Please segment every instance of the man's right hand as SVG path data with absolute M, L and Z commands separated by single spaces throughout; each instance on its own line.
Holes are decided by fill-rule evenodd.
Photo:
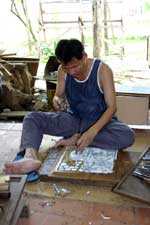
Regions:
M 64 98 L 59 97 L 55 95 L 53 99 L 53 105 L 55 110 L 60 111 L 66 111 L 67 108 L 67 104 Z
M 76 146 L 77 140 L 79 139 L 80 135 L 79 133 L 75 133 L 75 134 L 68 138 L 64 138 L 56 142 L 56 144 L 52 147 L 56 147 L 54 148 L 61 146 Z

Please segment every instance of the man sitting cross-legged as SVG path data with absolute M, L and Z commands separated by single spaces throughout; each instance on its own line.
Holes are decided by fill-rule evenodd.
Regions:
M 38 151 L 44 134 L 56 136 L 62 136 L 65 138 L 57 142 L 55 146 L 64 145 L 76 145 L 78 152 L 88 146 L 92 146 L 104 149 L 116 149 L 121 150 L 133 144 L 134 140 L 134 132 L 125 124 L 117 119 L 115 115 L 116 111 L 116 98 L 112 71 L 106 63 L 99 59 L 89 58 L 82 43 L 76 39 L 63 39 L 58 42 L 55 50 L 55 54 L 60 64 L 58 70 L 56 92 L 52 102 L 57 112 L 30 112 L 24 119 L 20 149 L 20 153 L 24 152 L 24 158 L 14 162 L 6 163 L 4 169 L 6 173 L 27 173 L 31 171 L 36 171 L 40 168 L 41 163 L 37 156 Z

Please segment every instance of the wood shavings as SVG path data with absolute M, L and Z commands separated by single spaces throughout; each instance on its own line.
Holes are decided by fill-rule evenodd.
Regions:
M 43 201 L 39 203 L 42 207 L 49 206 L 51 207 L 52 205 L 53 204 L 49 201 Z
M 110 220 L 111 218 L 109 216 L 105 216 L 102 212 L 101 214 L 101 217 L 105 220 Z
M 53 189 L 56 194 L 62 196 L 63 197 L 70 193 L 71 193 L 71 191 L 64 188 L 61 188 L 59 187 L 55 184 L 53 184 Z

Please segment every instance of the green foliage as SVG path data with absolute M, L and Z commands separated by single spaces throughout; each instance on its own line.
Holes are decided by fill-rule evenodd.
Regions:
M 48 46 L 48 45 L 44 43 L 41 47 L 40 50 L 41 61 L 42 63 L 46 63 L 47 62 L 49 57 L 52 56 L 56 55 L 55 54 L 55 51 L 56 43 L 54 43 L 50 46 Z
M 146 11 L 150 11 L 150 1 L 148 0 L 146 1 L 145 2 L 145 9 Z
M 129 42 L 135 42 L 146 41 L 146 36 L 130 36 L 126 37 L 125 41 L 128 43 Z
M 126 36 L 128 37 L 124 38 L 124 42 L 127 43 L 134 42 L 134 43 L 142 41 L 146 41 L 146 38 L 148 37 L 144 36 Z M 118 44 L 122 43 L 122 39 L 120 38 L 115 38 L 112 40 L 114 40 L 116 44 Z

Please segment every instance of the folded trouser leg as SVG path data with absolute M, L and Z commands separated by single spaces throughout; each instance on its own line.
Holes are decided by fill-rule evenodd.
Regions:
M 94 139 L 90 146 L 101 147 L 99 148 L 110 149 L 117 149 L 119 150 L 124 149 L 128 147 L 134 143 L 134 131 L 130 128 L 124 123 L 120 121 L 113 119 L 107 124 L 107 125 L 103 127 L 103 129 L 99 131 L 99 132 Z M 86 130 L 96 122 L 91 122 L 83 120 L 81 124 L 81 132 L 83 132 Z
M 94 140 L 92 144 L 94 146 L 103 148 L 108 149 L 116 149 L 121 150 L 126 148 L 130 146 L 134 143 L 135 136 L 134 131 L 125 124 L 123 122 L 117 121 L 112 121 L 108 123 L 97 135 Z

